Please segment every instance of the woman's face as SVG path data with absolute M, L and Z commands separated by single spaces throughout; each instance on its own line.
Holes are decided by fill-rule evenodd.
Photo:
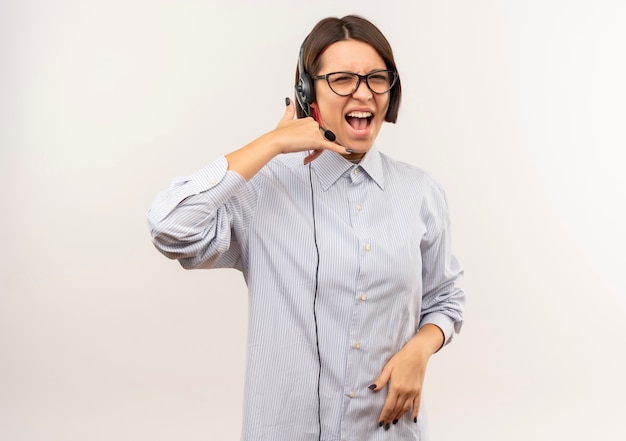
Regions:
M 339 96 L 332 91 L 325 80 L 315 80 L 316 103 L 320 117 L 320 124 L 327 129 L 331 130 L 336 136 L 336 142 L 354 152 L 348 159 L 359 159 L 371 148 L 385 119 L 389 103 L 389 92 L 382 94 L 376 94 L 371 91 L 363 79 L 358 88 L 351 96 Z M 375 70 L 386 69 L 385 61 L 370 44 L 357 40 L 345 40 L 331 44 L 321 55 L 321 67 L 317 75 L 340 71 L 357 73 L 365 75 Z

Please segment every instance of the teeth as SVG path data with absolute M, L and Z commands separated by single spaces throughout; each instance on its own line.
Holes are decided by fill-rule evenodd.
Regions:
M 349 117 L 360 118 L 367 118 L 372 116 L 372 113 L 370 112 L 352 112 L 346 115 Z

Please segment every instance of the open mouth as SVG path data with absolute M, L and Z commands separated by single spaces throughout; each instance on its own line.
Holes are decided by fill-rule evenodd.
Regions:
M 365 130 L 370 124 L 373 116 L 371 112 L 358 112 L 354 111 L 356 112 L 351 112 L 346 115 L 345 118 L 348 123 L 354 130 L 359 131 Z

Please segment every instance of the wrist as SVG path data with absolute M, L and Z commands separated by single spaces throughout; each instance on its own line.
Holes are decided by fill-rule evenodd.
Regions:
M 270 160 L 284 151 L 283 141 L 282 137 L 277 135 L 273 130 L 262 135 L 251 143 L 251 145 L 253 148 L 263 152 L 264 155 Z
M 429 357 L 438 351 L 443 345 L 445 341 L 445 336 L 441 328 L 433 324 L 426 324 L 421 328 L 410 342 L 413 350 L 417 352 L 423 357 Z

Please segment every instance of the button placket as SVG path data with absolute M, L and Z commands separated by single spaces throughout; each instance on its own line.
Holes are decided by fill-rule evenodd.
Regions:
M 347 347 L 348 365 L 346 373 L 346 380 L 344 392 L 347 399 L 356 398 L 359 389 L 358 368 L 364 355 L 364 347 L 361 339 L 364 337 L 363 332 L 364 303 L 367 298 L 365 281 L 363 272 L 363 268 L 369 266 L 366 262 L 370 259 L 367 253 L 371 248 L 370 242 L 371 238 L 368 233 L 371 226 L 367 224 L 367 196 L 364 192 L 363 185 L 368 176 L 359 165 L 353 167 L 349 174 L 350 182 L 348 186 L 348 211 L 353 231 L 358 242 L 359 279 L 355 287 L 352 321 L 350 325 L 350 333 Z

